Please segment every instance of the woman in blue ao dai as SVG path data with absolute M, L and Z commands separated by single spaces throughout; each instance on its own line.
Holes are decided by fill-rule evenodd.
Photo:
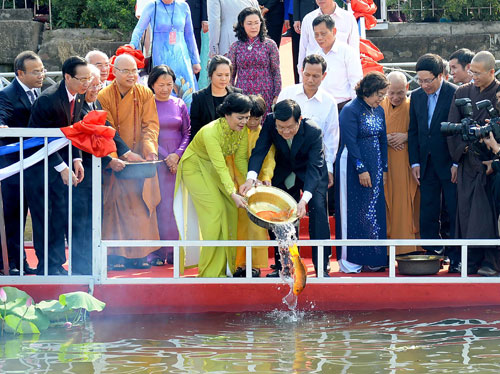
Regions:
M 336 216 L 336 239 L 386 239 L 386 217 L 384 187 L 387 170 L 387 143 L 385 119 L 384 111 L 380 105 L 387 92 L 389 83 L 382 73 L 373 72 L 366 75 L 357 85 L 356 90 L 357 97 L 342 109 L 339 120 L 341 137 L 341 145 L 337 154 L 336 166 L 336 193 L 337 197 Z M 363 270 L 372 271 L 382 270 L 387 264 L 387 250 L 385 246 L 350 247 L 341 246 L 337 248 L 337 257 L 341 271 L 347 273 L 356 273 Z

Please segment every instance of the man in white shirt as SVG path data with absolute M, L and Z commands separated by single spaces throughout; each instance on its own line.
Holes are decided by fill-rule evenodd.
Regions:
M 363 78 L 363 75 L 359 53 L 350 46 L 336 38 L 337 33 L 335 23 L 331 17 L 326 15 L 320 15 L 313 20 L 313 24 L 314 36 L 319 48 L 316 53 L 324 57 L 327 63 L 327 75 L 320 86 L 333 96 L 337 102 L 340 111 L 344 105 L 352 99 L 356 97 L 355 88 L 356 84 Z
M 313 20 L 320 15 L 328 15 L 334 22 L 337 28 L 337 38 L 341 41 L 351 46 L 359 56 L 359 47 L 360 39 L 358 26 L 357 22 L 352 13 L 341 8 L 336 4 L 334 0 L 315 0 L 319 8 L 307 14 L 304 18 L 301 25 L 301 31 L 298 62 L 297 66 L 299 70 L 305 57 L 310 54 L 315 53 L 320 47 L 314 37 L 313 24 Z
M 323 142 L 325 150 L 325 160 L 327 164 L 328 174 L 328 189 L 333 185 L 333 167 L 339 143 L 339 128 L 337 103 L 333 97 L 320 86 L 326 76 L 327 64 L 325 60 L 322 56 L 313 54 L 306 57 L 303 63 L 303 78 L 302 83 L 287 87 L 282 90 L 278 98 L 278 102 L 288 99 L 292 99 L 299 104 L 303 117 L 312 119 L 321 129 L 323 133 Z

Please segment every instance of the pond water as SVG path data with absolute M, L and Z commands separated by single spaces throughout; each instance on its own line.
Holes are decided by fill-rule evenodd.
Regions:
M 368 312 L 287 312 L 224 314 L 156 315 L 94 317 L 86 325 L 69 329 L 62 327 L 49 329 L 38 336 L 19 337 L 5 336 L 0 339 L 0 373 L 251 373 L 482 373 L 500 373 L 500 308 L 450 309 L 372 311 Z

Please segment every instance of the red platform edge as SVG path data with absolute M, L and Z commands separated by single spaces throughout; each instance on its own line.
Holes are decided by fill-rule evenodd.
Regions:
M 274 310 L 288 310 L 281 300 L 288 292 L 288 286 L 281 284 L 156 284 L 122 285 L 95 285 L 94 296 L 106 303 L 106 308 L 98 315 L 178 313 L 239 312 L 266 312 Z M 350 311 L 396 309 L 414 309 L 485 306 L 500 305 L 500 284 L 495 284 L 309 284 L 298 299 L 298 310 L 309 311 Z M 32 296 L 36 302 L 46 299 L 55 299 L 62 293 L 77 291 L 89 291 L 85 285 L 19 285 L 18 287 Z

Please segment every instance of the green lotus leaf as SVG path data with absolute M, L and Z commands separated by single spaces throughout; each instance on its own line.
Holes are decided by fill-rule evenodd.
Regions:
M 63 306 L 67 306 L 71 309 L 79 309 L 81 308 L 87 311 L 102 311 L 106 304 L 89 294 L 85 292 L 79 291 L 75 292 L 68 293 L 59 295 L 59 301 Z
M 16 300 L 17 299 L 22 299 L 27 300 L 30 296 L 25 292 L 14 287 L 10 287 L 7 286 L 2 288 L 5 292 L 7 296 L 7 302 L 11 302 Z
M 46 300 L 48 301 L 43 301 L 37 304 L 36 303 L 36 307 L 42 311 L 44 315 L 48 317 L 51 322 L 56 322 L 61 321 L 72 320 L 75 316 L 76 311 L 71 309 L 67 306 L 62 305 L 58 300 Z
M 7 318 L 10 315 L 14 315 L 28 321 L 33 322 L 37 326 L 39 330 L 46 330 L 49 326 L 50 322 L 48 317 L 40 310 L 34 306 L 27 307 L 26 305 L 22 305 L 11 309 L 7 314 Z
M 15 315 L 10 314 L 6 316 L 5 321 L 6 322 L 5 327 L 6 332 L 22 334 L 38 334 L 41 332 L 36 325 L 32 322 L 21 318 Z

